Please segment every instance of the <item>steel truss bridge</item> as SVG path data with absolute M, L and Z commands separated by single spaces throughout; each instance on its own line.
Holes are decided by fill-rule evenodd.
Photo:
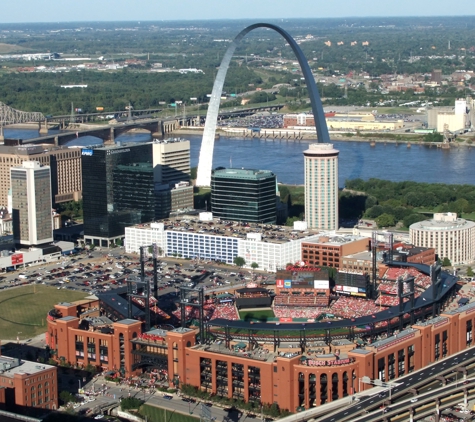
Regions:
M 28 112 L 17 110 L 1 102 L 0 103 L 0 126 L 3 126 L 11 124 L 16 124 L 45 121 L 45 117 L 42 113 L 38 112 Z

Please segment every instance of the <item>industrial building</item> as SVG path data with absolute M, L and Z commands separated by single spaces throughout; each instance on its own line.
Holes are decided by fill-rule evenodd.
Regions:
M 257 223 L 276 224 L 276 201 L 277 183 L 275 173 L 265 170 L 236 169 L 230 168 L 228 169 L 217 169 L 212 171 L 211 178 L 211 211 L 215 217 L 225 220 L 253 223 Z
M 318 143 L 316 144 L 310 144 L 308 149 L 303 152 L 305 165 L 304 168 L 305 198 L 305 220 L 310 228 L 318 228 L 324 230 L 337 230 L 339 222 L 338 197 L 338 159 L 339 151 L 333 148 L 333 144 L 326 144 Z
M 353 112 L 343 113 L 330 112 L 325 114 L 327 126 L 330 131 L 395 131 L 404 127 L 404 122 L 402 119 L 394 120 L 378 120 L 373 113 L 367 112 Z M 315 131 L 315 125 L 313 114 L 301 113 L 299 114 L 286 114 L 283 118 L 283 128 L 296 131 Z
M 453 135 L 463 133 L 468 129 L 473 128 L 475 120 L 475 100 L 470 97 L 465 98 L 456 99 L 453 107 L 434 107 L 427 110 L 427 127 L 431 129 L 436 129 L 437 132 L 444 134 L 449 138 L 453 140 Z

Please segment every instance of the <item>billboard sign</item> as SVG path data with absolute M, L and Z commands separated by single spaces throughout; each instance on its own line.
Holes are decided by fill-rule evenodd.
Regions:
M 284 280 L 282 279 L 277 279 L 276 282 L 276 287 L 279 288 L 284 288 Z
M 13 254 L 11 257 L 11 265 L 14 265 L 23 264 L 23 254 Z
M 359 292 L 359 288 L 357 287 L 348 286 L 344 285 L 336 285 L 335 288 L 336 291 L 348 293 L 357 293 Z M 360 293 L 362 293 L 361 290 Z
M 96 111 L 100 111 L 98 112 L 103 111 L 104 111 L 104 107 L 96 107 Z
M 92 156 L 93 154 L 93 150 L 91 149 L 82 149 L 81 155 L 84 156 Z
M 291 288 L 292 286 L 292 281 L 290 280 L 284 280 L 284 288 Z
M 328 290 L 329 288 L 329 280 L 314 280 L 314 289 L 323 289 Z

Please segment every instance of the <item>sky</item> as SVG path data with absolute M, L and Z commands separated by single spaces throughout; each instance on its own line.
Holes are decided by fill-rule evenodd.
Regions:
M 148 21 L 173 20 L 244 19 L 262 20 L 269 19 L 345 17 L 360 16 L 463 16 L 475 14 L 475 10 L 473 0 L 459 0 L 455 3 L 445 0 L 401 0 L 395 1 L 365 0 L 195 0 L 51 0 L 0 0 L 0 23 L 39 22 L 106 21 Z

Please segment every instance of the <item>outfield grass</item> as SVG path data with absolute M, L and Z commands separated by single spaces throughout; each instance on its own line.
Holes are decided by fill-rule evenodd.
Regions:
M 0 335 L 2 339 L 16 339 L 17 335 L 22 339 L 30 338 L 46 331 L 46 318 L 47 312 L 60 302 L 66 302 L 82 299 L 87 295 L 83 292 L 80 292 L 63 289 L 58 289 L 42 285 L 29 285 L 17 288 L 7 289 L 0 292 Z
M 246 320 L 255 319 L 263 321 L 265 321 L 269 318 L 274 318 L 275 316 L 273 311 L 269 309 L 265 310 L 260 310 L 244 311 L 240 311 L 239 313 L 241 321 L 242 320 Z
M 183 414 L 175 411 L 167 410 L 154 406 L 145 404 L 140 407 L 140 414 L 146 417 L 148 422 L 195 422 L 199 419 L 199 414 L 201 411 L 199 407 L 196 410 L 198 417 Z

